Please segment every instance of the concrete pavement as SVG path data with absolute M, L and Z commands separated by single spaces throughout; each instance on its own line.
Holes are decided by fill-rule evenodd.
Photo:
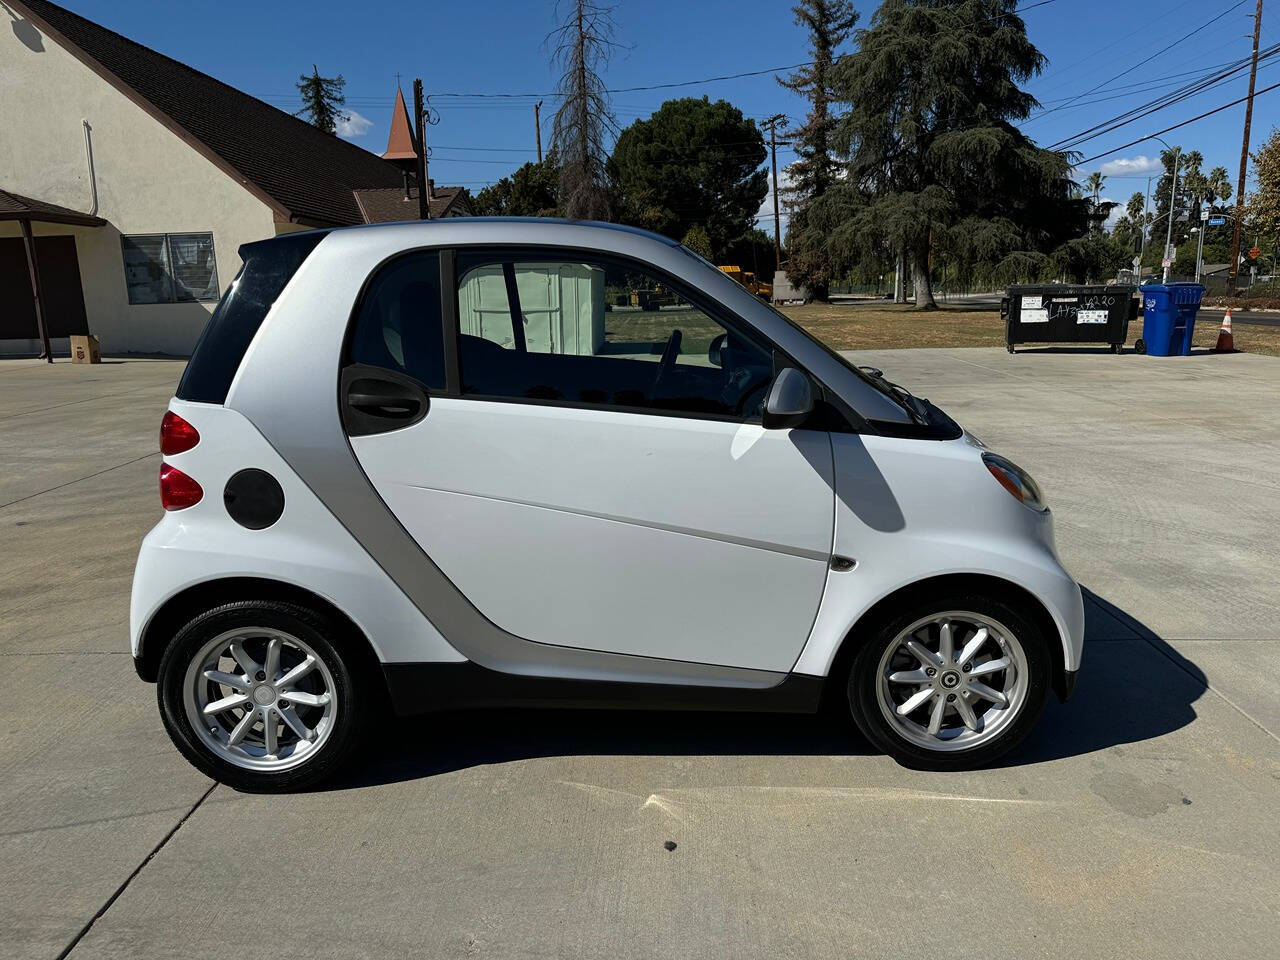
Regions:
M 1280 360 L 1250 355 L 1175 358 L 974 350 L 866 351 L 857 358 L 934 400 L 1041 481 L 1054 508 L 1062 557 L 1090 592 L 1088 651 L 1076 698 L 1051 707 L 1031 740 L 996 770 L 944 776 L 903 771 L 829 718 L 517 712 L 432 717 L 398 727 L 344 783 L 290 798 L 246 796 L 212 784 L 184 763 L 161 729 L 152 689 L 135 678 L 127 653 L 128 584 L 138 540 L 158 515 L 156 430 L 182 364 L 144 361 L 95 366 L 0 363 L 0 764 L 0 953 L 6 957 L 363 957 L 892 957 L 932 953 L 963 957 L 1184 957 L 1265 955 L 1280 938 L 1280 736 L 1276 494 L 1280 485 Z

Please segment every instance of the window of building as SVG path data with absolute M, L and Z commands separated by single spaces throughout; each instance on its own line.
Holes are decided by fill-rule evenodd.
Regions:
M 458 255 L 459 353 L 463 394 L 643 409 L 664 412 L 749 419 L 756 417 L 772 374 L 772 353 L 733 330 L 663 279 L 623 263 L 563 258 L 531 259 L 469 252 Z
M 199 301 L 218 301 L 219 293 L 212 232 L 122 236 L 122 249 L 129 304 L 167 303 Z

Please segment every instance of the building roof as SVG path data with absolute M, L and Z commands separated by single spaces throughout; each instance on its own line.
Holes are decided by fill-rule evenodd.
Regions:
M 196 70 L 44 0 L 9 0 L 9 5 L 30 18 L 35 25 L 266 203 L 280 219 L 315 225 L 344 225 L 364 222 L 352 190 L 365 187 L 401 188 L 401 171 L 378 156 Z
M 416 160 L 415 138 L 402 92 L 398 87 L 392 117 L 387 148 L 382 156 L 383 160 Z
M 365 223 L 378 223 L 418 219 L 417 188 L 410 185 L 408 198 L 406 198 L 403 185 L 395 188 L 356 189 L 354 193 Z M 470 209 L 467 190 L 461 187 L 434 187 L 428 206 L 431 219 L 441 219 L 451 216 L 470 216 Z
M 98 217 L 64 207 L 0 190 L 0 221 L 11 220 L 22 220 L 88 226 L 102 226 L 107 222 Z

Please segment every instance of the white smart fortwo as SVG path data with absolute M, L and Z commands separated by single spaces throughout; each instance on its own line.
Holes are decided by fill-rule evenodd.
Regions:
M 459 219 L 290 234 L 242 247 L 243 268 L 209 322 L 161 425 L 163 516 L 143 542 L 133 583 L 130 642 L 140 677 L 157 683 L 163 721 L 181 752 L 209 776 L 247 790 L 293 789 L 318 781 L 351 757 L 366 726 L 387 702 L 396 713 L 519 704 L 811 712 L 830 702 L 875 745 L 911 767 L 954 769 L 984 765 L 1011 748 L 1033 727 L 1050 691 L 1068 696 L 1081 662 L 1084 620 L 1081 592 L 1055 555 L 1051 516 L 1030 476 L 968 434 L 931 403 L 830 351 L 714 266 L 676 243 L 632 228 L 550 220 Z

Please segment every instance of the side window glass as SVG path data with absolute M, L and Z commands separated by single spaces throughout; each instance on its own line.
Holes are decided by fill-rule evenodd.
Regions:
M 671 286 L 643 270 L 608 261 L 504 259 L 463 253 L 458 264 L 459 351 L 464 394 L 547 400 L 748 418 L 756 417 L 772 374 L 771 353 L 734 332 Z
M 398 258 L 385 265 L 367 287 L 360 305 L 351 338 L 348 361 L 380 367 L 412 376 L 434 390 L 445 389 L 445 368 L 440 304 L 439 257 L 435 251 L 420 251 Z

